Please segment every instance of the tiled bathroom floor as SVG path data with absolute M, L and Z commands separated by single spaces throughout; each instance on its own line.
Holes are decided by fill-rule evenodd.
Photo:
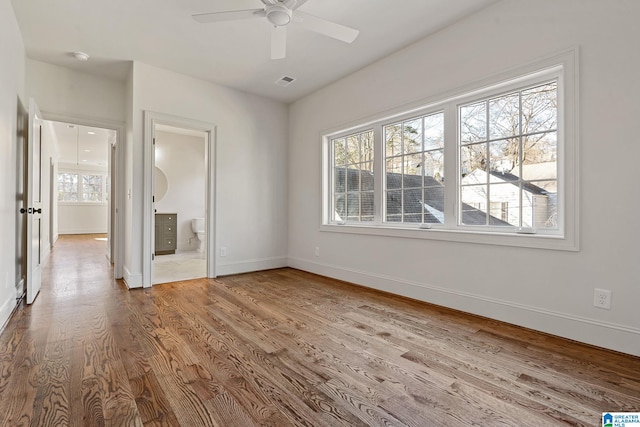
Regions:
M 196 251 L 189 251 L 185 252 L 178 252 L 172 255 L 156 255 L 154 263 L 154 271 L 152 283 L 155 284 L 187 280 L 206 277 L 206 266 L 205 253 L 200 253 Z

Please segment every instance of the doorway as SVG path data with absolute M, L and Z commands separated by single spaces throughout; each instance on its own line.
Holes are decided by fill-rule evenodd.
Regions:
M 121 215 L 118 208 L 122 205 L 118 200 L 122 197 L 121 156 L 123 150 L 118 148 L 122 130 L 121 126 L 97 122 L 88 122 L 66 117 L 44 120 L 51 131 L 50 144 L 55 155 L 50 161 L 50 169 L 51 195 L 48 209 L 50 217 L 50 243 L 52 247 L 60 235 L 92 234 L 105 241 L 104 254 L 114 266 L 114 278 L 122 278 L 122 260 Z
M 157 124 L 154 127 L 155 142 L 153 194 L 154 208 L 154 263 L 152 285 L 163 283 L 194 279 L 206 277 L 206 241 L 205 222 L 206 198 L 206 169 L 205 158 L 207 134 L 202 131 Z
M 145 112 L 144 156 L 143 245 L 143 288 L 164 282 L 204 277 L 215 278 L 215 258 L 214 254 L 215 230 L 215 125 L 209 123 L 153 112 Z

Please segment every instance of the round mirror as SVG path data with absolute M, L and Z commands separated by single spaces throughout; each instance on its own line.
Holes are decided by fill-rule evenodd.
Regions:
M 168 188 L 168 181 L 166 176 L 162 170 L 155 166 L 154 175 L 154 190 L 155 202 L 159 201 L 166 195 Z

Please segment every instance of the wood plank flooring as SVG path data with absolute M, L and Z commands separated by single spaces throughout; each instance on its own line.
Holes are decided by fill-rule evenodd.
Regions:
M 189 281 L 160 285 L 148 290 L 127 290 L 122 282 L 113 280 L 111 269 L 104 255 L 106 243 L 91 236 L 62 236 L 44 270 L 42 291 L 33 306 L 19 308 L 0 337 L 0 426 L 423 426 L 599 426 L 602 411 L 640 411 L 640 359 L 438 307 L 369 290 L 288 268 L 209 280 Z

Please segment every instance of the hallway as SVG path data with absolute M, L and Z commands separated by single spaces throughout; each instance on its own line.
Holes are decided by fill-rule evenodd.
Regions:
M 112 327 L 126 314 L 126 303 L 131 297 L 131 292 L 121 292 L 127 287 L 120 281 L 114 281 L 112 268 L 106 257 L 106 235 L 61 235 L 42 271 L 42 288 L 33 305 L 21 305 L 10 320 L 0 339 L 1 370 L 0 385 L 0 425 L 30 425 L 45 426 L 72 425 L 101 425 L 106 419 L 120 425 L 139 425 L 137 410 L 120 354 L 115 346 Z

